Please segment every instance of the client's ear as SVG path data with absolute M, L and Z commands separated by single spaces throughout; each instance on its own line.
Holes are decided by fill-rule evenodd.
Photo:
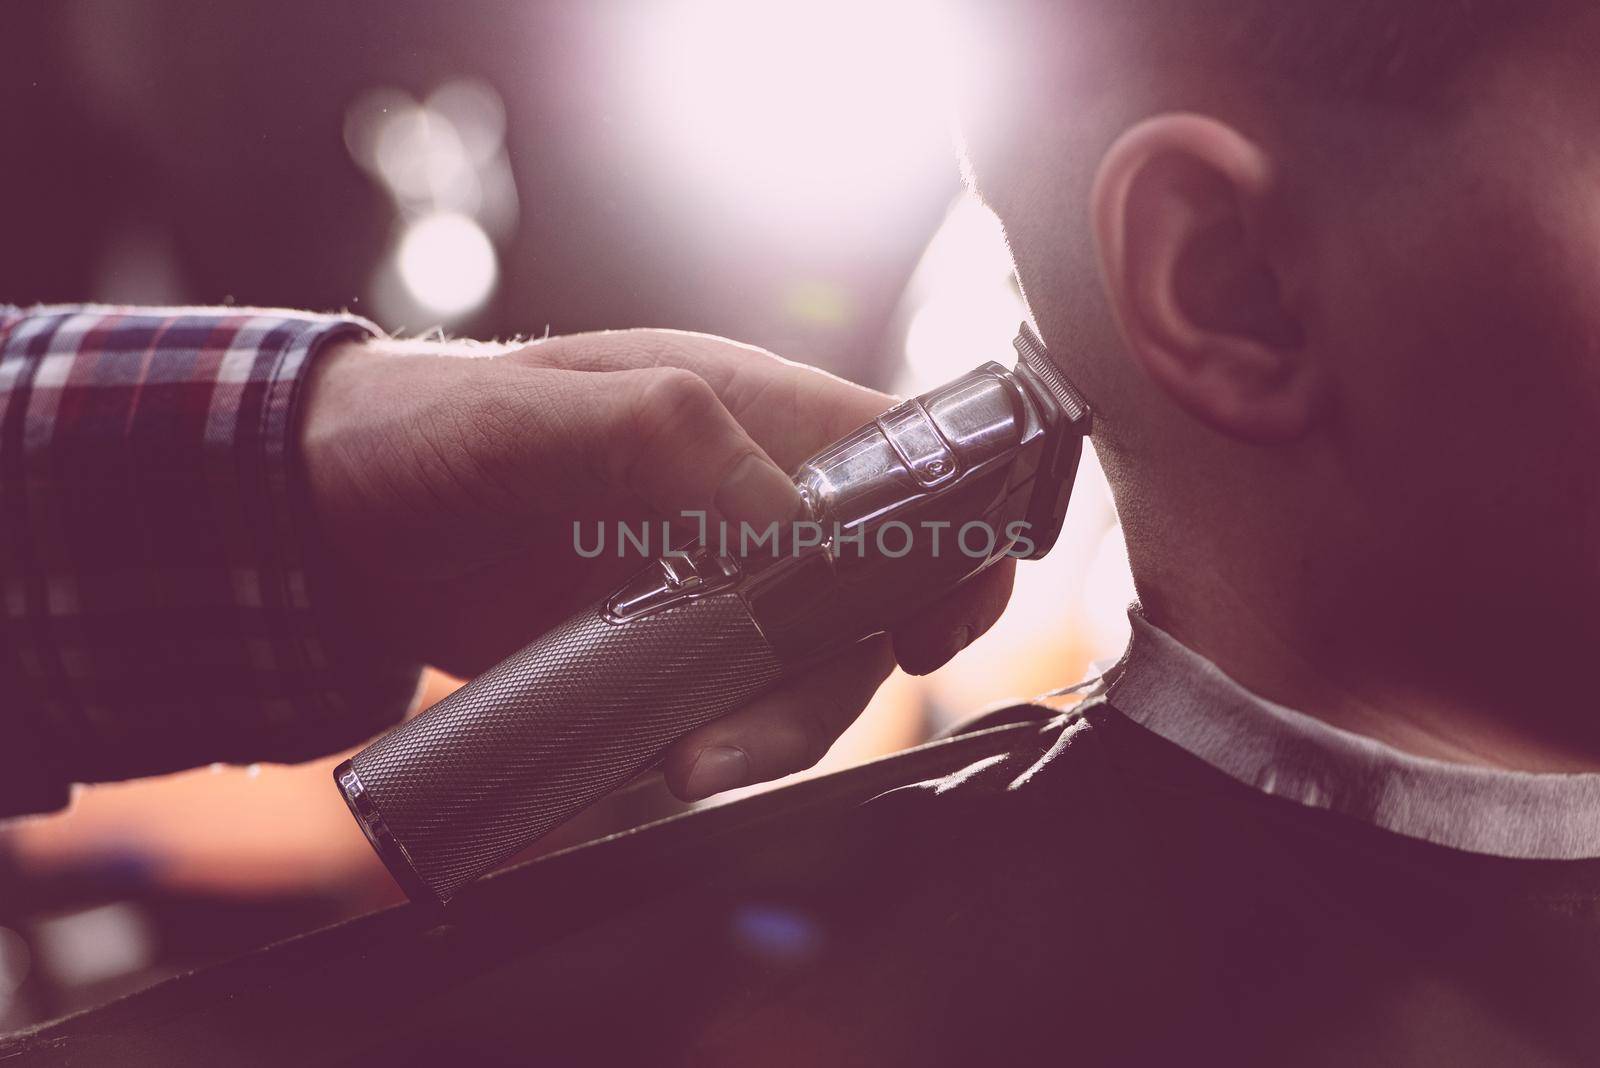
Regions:
M 1287 441 L 1303 434 L 1314 420 L 1322 388 L 1318 365 L 1307 357 L 1300 325 L 1285 299 L 1284 264 L 1274 262 L 1274 178 L 1270 159 L 1258 146 L 1227 125 L 1199 115 L 1169 114 L 1148 119 L 1121 136 L 1104 158 L 1092 193 L 1092 212 L 1103 277 L 1133 359 L 1188 412 L 1223 433 L 1257 442 Z

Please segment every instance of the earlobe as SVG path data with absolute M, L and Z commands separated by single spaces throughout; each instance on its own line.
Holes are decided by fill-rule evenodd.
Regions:
M 1186 411 L 1223 434 L 1263 442 L 1290 440 L 1306 433 L 1318 411 L 1321 379 L 1300 325 L 1284 297 L 1282 251 L 1273 247 L 1274 177 L 1270 158 L 1259 146 L 1226 124 L 1200 115 L 1168 114 L 1146 120 L 1123 135 L 1104 158 L 1092 193 L 1092 216 L 1103 280 L 1132 359 Z

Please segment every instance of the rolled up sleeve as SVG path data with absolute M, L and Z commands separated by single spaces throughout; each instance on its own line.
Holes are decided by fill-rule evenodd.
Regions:
M 297 761 L 355 744 L 402 714 L 415 692 L 418 668 L 389 658 L 338 626 L 306 576 L 316 550 L 295 449 L 297 411 L 309 366 L 331 342 L 374 332 L 362 319 L 278 311 L 53 307 L 0 310 L 0 814 L 47 810 L 65 804 L 70 784 L 148 775 L 212 762 Z

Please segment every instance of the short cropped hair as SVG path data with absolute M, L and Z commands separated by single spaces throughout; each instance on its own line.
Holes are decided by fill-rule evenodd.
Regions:
M 1033 172 L 1013 175 L 1022 188 L 1011 193 L 1033 203 L 1032 217 L 1007 222 L 1053 226 L 1050 255 L 1029 284 L 1047 286 L 1070 333 L 1051 340 L 1057 354 L 1073 366 L 1081 389 L 1101 389 L 1101 445 L 1113 445 L 1125 417 L 1095 368 L 1113 363 L 1098 355 L 1117 346 L 1117 328 L 1094 277 L 1096 251 L 1084 207 L 1098 164 L 1116 136 L 1146 115 L 1173 110 L 1210 111 L 1231 96 L 1249 98 L 1251 112 L 1271 127 L 1252 128 L 1308 150 L 1312 168 L 1322 159 L 1349 161 L 1352 139 L 1403 147 L 1415 140 L 1409 118 L 1425 123 L 1470 98 L 1475 76 L 1497 58 L 1558 24 L 1557 18 L 1588 7 L 1587 0 L 965 0 L 974 16 L 999 31 L 1008 75 L 1018 82 L 1002 101 L 1007 110 L 1019 109 L 1039 164 Z M 965 175 L 981 194 L 991 192 L 979 161 L 966 160 Z M 1387 173 L 1382 150 L 1367 155 L 1379 177 Z M 1398 123 L 1369 121 L 1375 111 L 1403 119 Z M 1110 471 L 1116 458 L 1101 449 Z
M 1018 27 L 1055 44 L 1081 33 L 1096 42 L 1080 56 L 1098 74 L 1114 73 L 1120 78 L 1145 75 L 1159 79 L 1162 69 L 1200 65 L 1264 77 L 1311 92 L 1351 99 L 1370 99 L 1400 105 L 1436 102 L 1450 95 L 1478 59 L 1516 41 L 1560 12 L 1586 6 L 1560 0 L 1017 0 L 1011 7 L 1023 9 Z

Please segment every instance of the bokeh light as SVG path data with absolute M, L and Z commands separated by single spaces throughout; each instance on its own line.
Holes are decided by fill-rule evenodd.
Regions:
M 370 288 L 374 312 L 386 327 L 419 329 L 453 323 L 483 307 L 496 290 L 501 268 L 493 238 L 513 235 L 518 217 L 517 195 L 505 146 L 506 118 L 503 103 L 492 88 L 479 80 L 462 78 L 447 81 L 421 101 L 398 89 L 380 86 L 359 96 L 345 112 L 344 140 L 351 157 L 388 192 L 396 213 L 396 235 L 391 255 L 375 270 Z
M 454 317 L 480 306 L 492 292 L 498 271 L 495 251 L 482 227 L 474 219 L 459 213 L 434 213 L 420 218 L 409 224 L 400 242 L 397 257 L 399 276 L 412 296 L 425 308 L 446 317 Z

